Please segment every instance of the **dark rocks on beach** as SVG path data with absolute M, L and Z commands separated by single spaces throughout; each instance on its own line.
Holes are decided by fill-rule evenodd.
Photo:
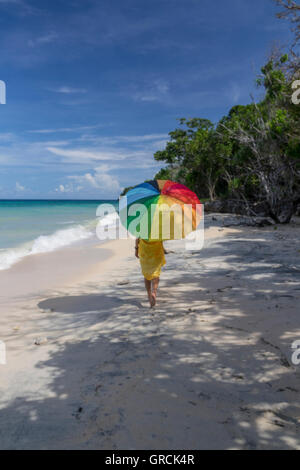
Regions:
M 248 203 L 241 200 L 229 199 L 219 199 L 214 201 L 208 201 L 204 203 L 205 212 L 207 213 L 211 212 L 215 213 L 240 215 L 245 217 L 245 220 L 240 220 L 239 223 L 235 223 L 234 225 L 241 225 L 258 226 L 273 225 L 275 222 L 275 218 L 278 223 L 286 223 L 290 221 L 291 214 L 298 216 L 300 216 L 300 203 L 297 207 L 296 211 L 293 210 L 295 204 L 291 201 L 286 201 L 279 203 L 279 206 L 276 211 L 276 217 L 272 218 L 271 216 L 270 208 L 266 202 Z
M 211 221 L 215 223 L 213 225 L 219 226 L 218 231 L 223 231 L 225 226 L 226 227 L 248 226 L 255 227 L 274 226 L 275 229 L 275 223 L 273 219 L 269 217 L 253 216 L 243 216 L 235 214 L 226 213 L 222 214 L 215 214 L 212 217 L 206 216 L 207 225 L 209 226 Z
M 245 215 L 249 216 L 249 209 L 243 201 L 231 199 L 222 200 L 208 201 L 204 203 L 204 207 L 206 212 L 229 213 L 241 215 Z M 254 212 L 256 216 L 261 216 L 261 217 L 265 216 L 268 212 L 268 207 L 266 203 L 259 202 L 261 203 L 255 203 L 251 205 L 251 208 Z
M 237 226 L 249 226 L 256 227 L 254 226 L 261 227 L 275 225 L 275 223 L 273 219 L 269 217 L 261 217 L 259 216 L 255 217 L 245 216 L 241 217 L 237 216 L 236 218 L 223 221 L 223 225 L 224 227 Z

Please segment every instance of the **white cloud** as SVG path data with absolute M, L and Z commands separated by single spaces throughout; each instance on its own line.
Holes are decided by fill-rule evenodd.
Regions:
M 23 186 L 18 182 L 16 182 L 15 189 L 16 187 L 16 191 L 21 192 L 25 191 L 25 187 Z
M 3 4 L 19 4 L 24 3 L 20 0 L 0 0 L 0 3 Z
M 50 90 L 59 93 L 66 94 L 83 93 L 87 93 L 87 90 L 83 88 L 75 88 L 67 86 L 61 86 L 61 87 L 53 89 Z
M 12 6 L 13 7 L 15 12 L 18 13 L 20 9 L 23 15 L 25 13 L 28 14 L 36 14 L 39 10 L 35 7 L 34 7 L 27 3 L 27 1 L 23 0 L 0 0 L 0 5 L 3 5 L 8 7 Z M 20 7 L 18 8 L 15 7 Z
M 58 188 L 55 189 L 56 192 L 64 193 L 73 192 L 73 188 L 72 185 L 66 185 L 60 184 Z
M 53 32 L 50 32 L 46 34 L 35 38 L 34 39 L 30 39 L 28 40 L 28 44 L 30 47 L 34 47 L 41 44 L 47 44 L 53 42 L 59 37 L 57 33 Z
M 148 102 L 157 101 L 162 101 L 166 100 L 169 96 L 169 91 L 170 87 L 168 82 L 163 79 L 156 79 L 150 83 L 146 83 L 142 88 L 131 94 L 132 98 L 136 101 Z
M 81 131 L 92 130 L 103 126 L 100 124 L 97 125 L 85 126 L 81 126 L 69 128 L 63 128 L 49 129 L 45 129 L 29 130 L 26 132 L 31 133 L 44 134 L 60 132 L 77 132 Z
M 111 198 L 117 197 L 121 190 L 120 187 L 129 186 L 133 180 L 137 183 L 149 178 L 161 168 L 161 163 L 155 161 L 152 154 L 160 148 L 167 135 L 159 133 L 137 135 L 101 136 L 96 133 L 89 134 L 92 140 L 82 141 L 83 134 L 69 136 L 61 141 L 55 139 L 51 140 L 47 138 L 48 134 L 41 136 L 37 133 L 31 142 L 23 139 L 21 135 L 16 135 L 13 140 L 9 142 L 9 135 L 3 136 L 3 142 L 0 141 L 0 166 L 9 173 L 11 167 L 16 175 L 11 184 L 15 194 L 23 195 L 31 193 L 36 195 L 38 190 L 42 195 L 51 194 L 56 197 L 81 196 Z M 32 179 L 36 177 L 34 194 L 22 181 L 23 176 L 28 173 L 28 165 Z M 49 176 L 45 185 L 39 182 L 39 176 L 40 172 Z M 15 183 L 16 179 L 20 186 L 18 192 Z M 20 191 L 23 186 L 24 192 Z
M 155 144 L 156 140 L 167 139 L 169 134 L 164 133 L 156 134 L 132 135 L 124 136 L 126 135 L 113 136 L 109 137 L 105 136 L 101 136 L 93 134 L 84 134 L 77 140 L 81 142 L 91 142 L 95 144 L 111 145 L 122 144 L 143 144 L 144 149 L 144 143 L 148 144 L 148 142 Z
M 15 135 L 13 133 L 9 133 L 9 132 L 7 133 L 0 133 L 0 142 L 2 142 L 11 141 L 15 139 Z
M 88 171 L 96 165 L 102 163 L 109 163 L 110 170 L 117 170 L 122 176 L 126 170 L 153 168 L 161 165 L 153 159 L 153 153 L 161 148 L 164 141 L 155 139 L 160 137 L 160 134 L 153 134 L 154 140 L 151 140 L 150 135 L 138 136 L 105 137 L 91 136 L 91 140 L 82 140 L 82 136 L 78 138 L 67 139 L 60 141 L 42 141 L 29 142 L 19 138 L 15 138 L 12 142 L 3 142 L 0 146 L 0 163 L 8 167 L 25 167 L 29 164 L 33 168 L 41 168 L 53 170 L 55 164 L 59 170 L 69 173 L 71 165 L 74 169 L 79 165 Z M 78 142 L 84 142 L 87 144 L 83 147 L 78 147 Z
M 67 177 L 79 185 L 80 189 L 88 189 L 90 188 L 99 189 L 102 191 L 107 191 L 111 194 L 112 193 L 119 193 L 121 188 L 118 179 L 108 173 L 109 169 L 108 165 L 101 165 L 94 169 L 93 173 L 89 172 L 82 175 L 71 175 Z
M 154 141 L 158 139 L 168 138 L 168 134 L 145 134 L 147 135 L 133 136 L 120 136 L 115 138 L 122 142 L 139 142 L 150 141 Z
M 81 162 L 87 160 L 91 161 L 100 160 L 105 160 L 109 161 L 114 160 L 121 160 L 125 158 L 125 156 L 122 152 L 118 153 L 119 152 L 105 151 L 97 151 L 82 149 L 62 149 L 55 147 L 45 147 L 49 152 L 59 156 L 65 157 L 72 161 Z
M 239 85 L 235 83 L 234 82 L 231 86 L 231 87 L 228 92 L 228 96 L 230 100 L 232 100 L 234 104 L 238 103 L 242 94 L 241 89 Z

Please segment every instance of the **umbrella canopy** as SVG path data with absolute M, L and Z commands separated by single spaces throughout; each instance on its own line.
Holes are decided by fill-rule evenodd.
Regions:
M 202 207 L 197 195 L 184 185 L 168 180 L 155 180 L 143 183 L 129 190 L 125 196 L 120 199 L 119 215 L 123 225 L 133 236 L 148 240 L 171 240 L 184 238 L 190 233 L 196 229 L 202 214 Z

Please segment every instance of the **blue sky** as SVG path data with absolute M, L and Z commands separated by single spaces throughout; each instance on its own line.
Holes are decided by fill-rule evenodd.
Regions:
M 6 105 L 0 105 L 0 198 L 61 198 L 76 199 L 117 197 L 122 187 L 135 184 L 153 177 L 161 165 L 154 161 L 152 153 L 164 147 L 170 131 L 177 127 L 179 117 L 205 117 L 215 122 L 234 105 L 248 103 L 252 92 L 259 93 L 254 86 L 255 77 L 275 42 L 287 44 L 290 36 L 288 23 L 276 18 L 277 7 L 271 0 L 0 0 L 0 80 L 5 81 L 7 89 Z

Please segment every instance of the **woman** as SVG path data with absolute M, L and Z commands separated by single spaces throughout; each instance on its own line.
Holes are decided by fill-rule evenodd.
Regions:
M 137 238 L 135 245 L 135 256 L 140 259 L 141 268 L 144 276 L 145 286 L 148 296 L 149 302 L 151 307 L 154 307 L 156 303 L 156 298 L 159 281 L 160 274 L 162 266 L 166 263 L 164 254 L 165 252 L 162 241 L 149 241 Z

